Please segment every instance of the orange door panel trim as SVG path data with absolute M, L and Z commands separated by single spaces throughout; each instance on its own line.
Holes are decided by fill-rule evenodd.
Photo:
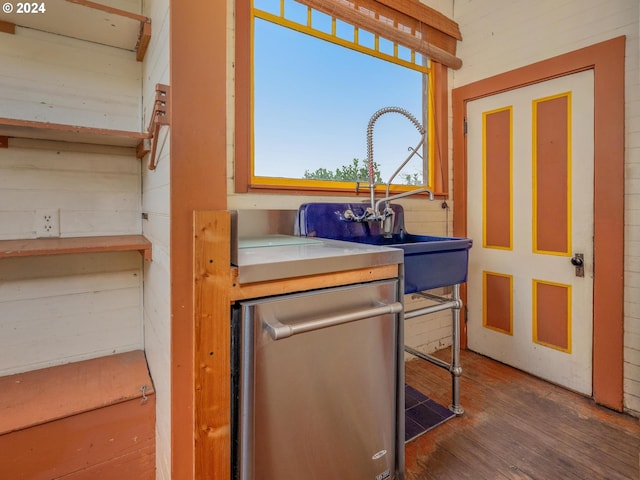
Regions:
M 482 121 L 483 129 L 483 244 L 484 248 L 512 249 L 513 238 L 512 223 L 513 198 L 512 175 L 513 170 L 512 159 L 512 107 L 508 107 L 484 113 Z
M 510 275 L 483 271 L 483 326 L 493 330 L 513 336 L 513 276 Z
M 533 252 L 539 253 L 570 256 L 571 252 L 571 155 L 571 117 L 571 92 L 534 101 L 532 106 L 533 118 L 533 143 L 532 147 L 533 157 L 533 202 Z
M 571 324 L 572 320 L 571 303 L 571 285 L 562 284 L 534 279 L 532 295 L 533 301 L 533 310 L 532 314 L 533 324 L 532 340 L 536 343 L 571 354 Z

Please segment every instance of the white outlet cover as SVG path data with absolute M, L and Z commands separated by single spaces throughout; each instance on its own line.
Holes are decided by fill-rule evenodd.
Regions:
M 35 216 L 35 225 L 36 237 L 40 238 L 51 237 L 60 237 L 60 216 L 59 209 L 36 209 Z

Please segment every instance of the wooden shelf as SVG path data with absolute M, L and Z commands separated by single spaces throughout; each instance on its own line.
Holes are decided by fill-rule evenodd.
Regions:
M 14 9 L 12 13 L 0 13 L 0 21 L 7 23 L 51 33 L 111 46 L 136 52 L 136 57 L 139 62 L 144 58 L 151 34 L 151 28 L 150 19 L 144 16 L 114 8 L 87 0 L 48 0 L 44 2 L 37 2 L 46 8 L 46 12 L 32 13 L 18 13 L 18 3 L 13 3 Z M 9 31 L 5 28 L 0 31 Z M 23 5 L 36 5 L 31 3 Z
M 145 260 L 152 260 L 152 247 L 151 242 L 141 235 L 120 235 L 115 236 L 74 237 L 68 238 L 40 238 L 34 239 L 0 240 L 0 259 L 6 258 L 68 254 L 108 252 L 139 251 L 143 256 Z
M 42 140 L 48 140 L 113 146 L 136 147 L 146 139 L 150 138 L 151 134 L 145 133 L 96 128 L 17 119 L 0 118 L 0 137 L 26 138 Z

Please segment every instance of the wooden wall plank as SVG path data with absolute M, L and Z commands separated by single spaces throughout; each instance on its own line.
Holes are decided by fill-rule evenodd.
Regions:
M 157 390 L 156 451 L 157 479 L 167 480 L 173 478 L 171 473 L 172 463 L 171 439 L 172 405 L 172 340 L 171 281 L 170 260 L 171 242 L 171 191 L 170 180 L 171 162 L 170 158 L 171 128 L 163 127 L 160 132 L 155 171 L 142 168 L 142 210 L 148 217 L 142 221 L 143 234 L 152 241 L 155 252 L 154 261 L 145 265 L 143 292 L 146 305 L 153 305 L 144 309 L 145 346 L 149 367 Z M 148 125 L 155 98 L 155 87 L 158 83 L 170 85 L 170 21 L 169 0 L 156 0 L 143 3 L 143 13 L 152 19 L 153 31 L 148 50 L 142 65 L 143 125 Z
M 136 478 L 152 480 L 158 478 L 156 475 L 154 462 L 156 455 L 156 450 L 155 445 L 150 445 L 142 447 L 137 451 L 131 452 L 124 455 L 112 458 L 100 464 L 95 465 L 79 470 L 64 477 L 64 480 L 85 480 L 108 479 L 125 479 L 135 474 Z

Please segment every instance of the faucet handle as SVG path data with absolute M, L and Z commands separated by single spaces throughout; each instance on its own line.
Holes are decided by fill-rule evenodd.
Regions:
M 393 233 L 394 223 L 395 223 L 394 219 L 395 213 L 388 203 L 383 212 L 383 218 L 382 222 L 383 234 L 385 238 L 391 238 Z

